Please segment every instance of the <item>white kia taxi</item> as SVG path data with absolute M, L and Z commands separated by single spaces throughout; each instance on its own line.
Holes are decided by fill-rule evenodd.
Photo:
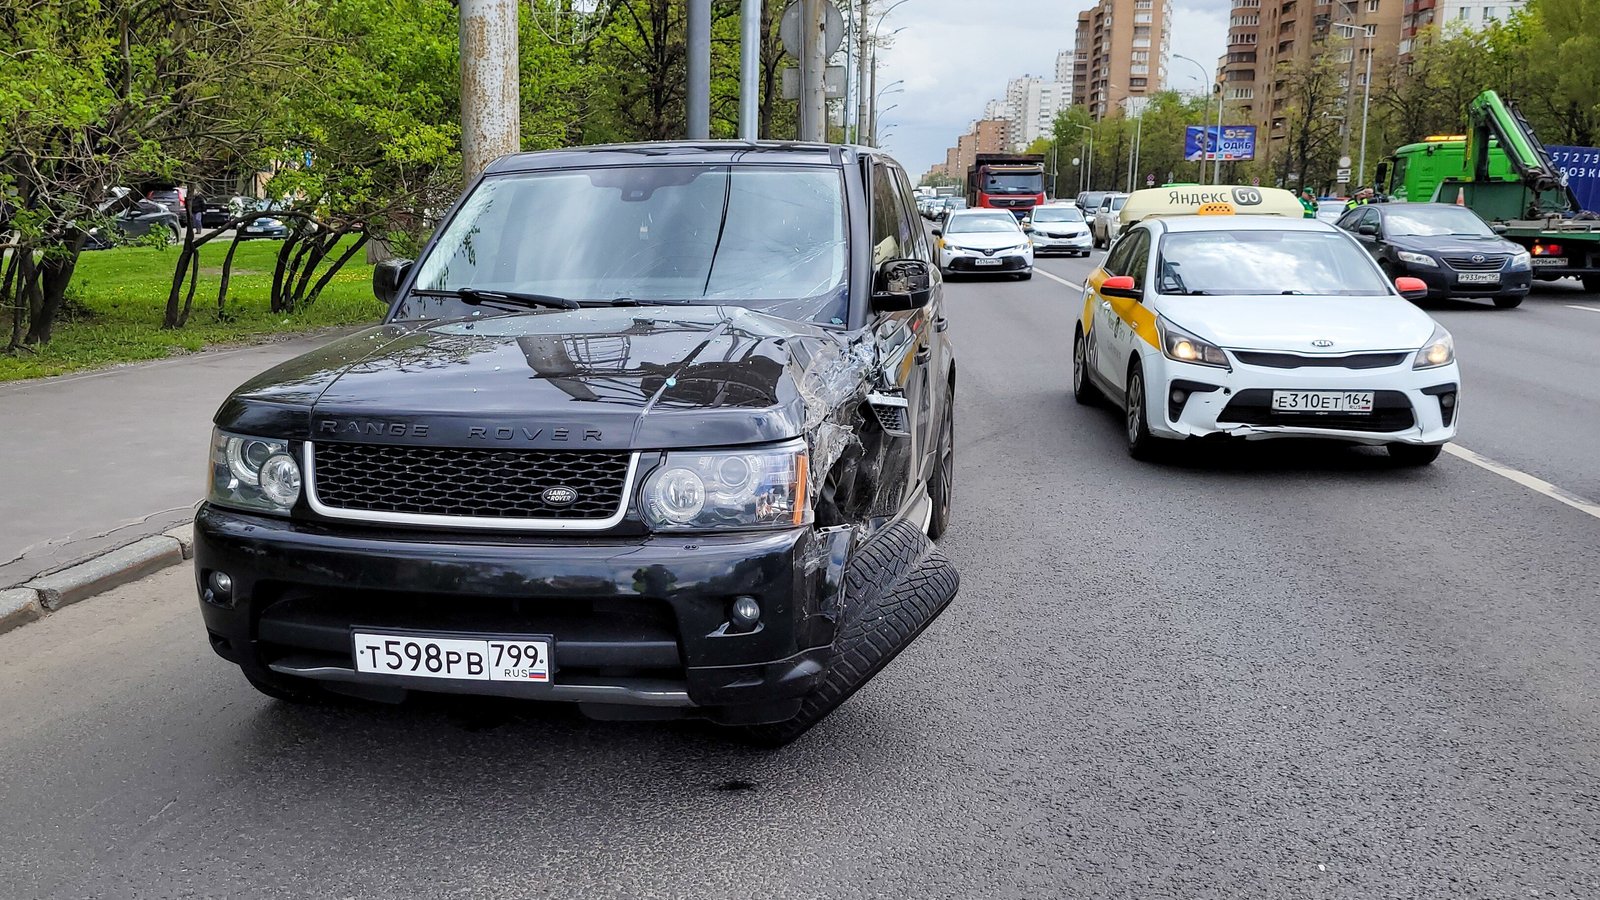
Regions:
M 1034 247 L 1013 214 L 1007 211 L 988 209 L 968 209 L 951 212 L 941 226 L 931 231 L 938 240 L 938 263 L 944 275 L 981 273 L 1008 274 L 1023 280 L 1031 279 L 1034 260 Z
M 1085 285 L 1085 304 L 1074 337 L 1073 391 L 1080 403 L 1108 398 L 1124 409 L 1128 448 L 1135 458 L 1151 458 L 1172 440 L 1220 435 L 1251 439 L 1309 437 L 1384 446 L 1398 465 L 1427 465 L 1456 433 L 1460 377 L 1450 333 L 1406 299 L 1424 293 L 1427 286 L 1404 277 L 1391 284 L 1361 245 L 1326 222 L 1275 214 L 1249 215 L 1248 205 L 1282 206 L 1273 189 L 1234 188 L 1247 203 L 1211 196 L 1146 213 L 1126 230 Z

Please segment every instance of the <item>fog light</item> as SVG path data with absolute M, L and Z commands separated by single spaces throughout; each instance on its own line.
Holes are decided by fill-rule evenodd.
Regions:
M 1451 393 L 1447 393 L 1440 395 L 1439 400 L 1441 407 L 1449 409 L 1455 405 L 1455 394 Z
M 1188 396 L 1186 392 L 1180 389 L 1174 389 L 1171 394 L 1171 399 L 1174 404 L 1180 405 L 1184 404 Z
M 730 611 L 733 624 L 747 628 L 756 624 L 760 620 L 761 610 L 756 600 L 749 596 L 740 596 L 734 600 Z
M 210 576 L 210 583 L 213 590 L 224 597 L 231 595 L 233 583 L 230 575 L 220 571 L 214 571 Z

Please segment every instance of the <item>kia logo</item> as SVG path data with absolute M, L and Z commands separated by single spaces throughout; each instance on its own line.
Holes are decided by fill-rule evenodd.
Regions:
M 552 506 L 568 506 L 577 500 L 578 496 L 577 492 L 570 488 L 557 486 L 546 489 L 541 495 L 544 502 Z
M 1334 345 L 1333 341 L 1325 339 L 1319 339 L 1311 341 L 1312 346 L 1320 348 L 1330 348 Z

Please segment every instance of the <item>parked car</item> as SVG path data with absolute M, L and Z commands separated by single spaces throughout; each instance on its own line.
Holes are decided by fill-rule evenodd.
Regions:
M 160 204 L 147 200 L 135 200 L 123 208 L 119 204 L 127 202 L 114 199 L 102 205 L 102 211 L 112 213 L 112 224 L 118 235 L 106 235 L 99 226 L 90 229 L 84 249 L 96 250 L 109 248 L 122 241 L 144 237 L 150 234 L 164 234 L 168 243 L 174 243 L 181 238 L 180 221 L 178 217 Z
M 1519 306 L 1532 286 L 1531 255 L 1520 246 L 1499 236 L 1475 213 L 1465 207 L 1436 203 L 1388 203 L 1362 205 L 1345 213 L 1337 225 L 1355 235 L 1391 278 L 1404 275 L 1418 278 L 1427 284 L 1429 298 L 1490 298 L 1499 309 Z
M 269 697 L 311 703 L 330 692 L 397 701 L 413 690 L 570 702 L 601 718 L 692 715 L 739 727 L 764 744 L 790 741 L 845 700 L 915 638 L 956 595 L 957 574 L 930 541 L 950 524 L 955 374 L 941 287 L 904 171 L 887 155 L 846 145 L 658 143 L 519 154 L 494 162 L 449 214 L 416 263 L 391 259 L 375 267 L 374 293 L 390 307 L 384 323 L 267 371 L 233 392 L 215 416 L 209 494 L 195 515 L 195 574 L 209 645 Z
M 201 227 L 209 229 L 219 228 L 227 224 L 233 216 L 231 203 L 207 198 L 203 203 L 201 217 Z
M 1092 240 L 1095 248 L 1108 247 L 1116 240 L 1120 227 L 1119 214 L 1128 197 L 1125 193 L 1110 192 L 1103 195 L 1091 221 Z
M 1091 219 L 1098 210 L 1104 197 L 1107 192 L 1101 191 L 1084 191 L 1077 196 L 1077 205 L 1084 213 L 1087 219 Z
M 287 223 L 276 217 L 268 216 L 254 219 L 240 226 L 239 235 L 241 240 L 256 239 L 283 239 L 289 235 L 290 229 Z M 266 200 L 248 201 L 247 208 L 260 211 L 271 211 L 281 209 L 282 205 L 274 201 Z
M 951 212 L 941 226 L 931 232 L 938 239 L 938 262 L 943 274 L 1009 274 L 1023 280 L 1031 279 L 1033 264 L 1033 245 L 1013 214 L 1008 211 L 987 209 L 969 209 Z
M 147 193 L 145 199 L 161 205 L 180 218 L 184 217 L 187 194 L 186 189 L 181 187 L 153 189 Z
M 1317 198 L 1315 218 L 1335 225 L 1346 211 L 1347 198 L 1326 196 Z
M 1056 252 L 1088 257 L 1092 241 L 1086 220 L 1081 210 L 1071 201 L 1037 207 L 1025 222 L 1025 230 L 1033 242 L 1035 253 L 1040 255 Z

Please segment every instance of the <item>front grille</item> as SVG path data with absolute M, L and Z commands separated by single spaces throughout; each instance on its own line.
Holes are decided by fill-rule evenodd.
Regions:
M 1272 425 L 1383 433 L 1401 431 L 1413 427 L 1415 423 L 1412 407 L 1406 395 L 1398 391 L 1374 391 L 1374 410 L 1370 413 L 1309 413 L 1279 412 L 1271 409 L 1271 389 L 1251 389 L 1238 392 L 1224 409 L 1218 419 L 1220 424 Z
M 953 271 L 978 273 L 1014 271 L 1024 269 L 1027 264 L 1025 258 L 1020 256 L 1001 257 L 1001 264 L 997 266 L 991 265 L 980 266 L 971 258 L 956 258 L 952 260 L 949 268 Z
M 1444 261 L 1451 267 L 1459 271 L 1499 271 L 1503 266 L 1508 256 L 1501 254 L 1477 254 L 1483 258 L 1477 261 L 1471 256 L 1443 256 Z
M 1233 351 L 1233 355 L 1242 363 L 1257 366 L 1288 369 L 1307 367 L 1321 367 L 1359 369 L 1384 368 L 1401 364 L 1408 356 L 1408 352 L 1355 354 L 1343 356 L 1327 356 L 1251 351 Z
M 521 451 L 330 443 L 320 443 L 314 446 L 315 491 L 320 504 L 336 510 L 497 519 L 603 520 L 615 515 L 624 497 L 631 456 L 624 452 Z M 544 495 L 550 488 L 566 488 L 577 496 L 567 504 L 550 503 Z

